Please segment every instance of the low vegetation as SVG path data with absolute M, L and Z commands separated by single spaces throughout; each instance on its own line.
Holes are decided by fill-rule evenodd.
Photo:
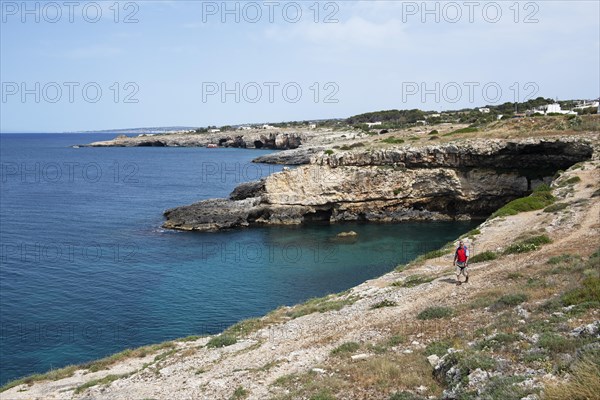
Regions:
M 549 206 L 544 209 L 544 212 L 551 213 L 560 211 L 568 207 L 570 205 L 567 203 L 556 203 Z
M 469 263 L 474 264 L 472 263 L 477 263 L 481 262 L 494 260 L 498 257 L 496 253 L 492 251 L 484 251 L 486 252 L 479 253 L 469 258 Z
M 231 397 L 228 399 L 233 400 L 241 400 L 247 398 L 249 395 L 251 393 L 242 386 L 238 386 L 235 390 Z
M 339 298 L 334 295 L 311 299 L 304 303 L 294 307 L 285 314 L 294 319 L 309 314 L 317 312 L 323 313 L 329 311 L 336 311 L 347 305 L 353 304 L 359 298 L 356 296 L 349 296 L 345 298 Z
M 383 143 L 392 144 L 400 144 L 404 143 L 404 140 L 399 138 L 389 137 L 382 140 Z
M 424 310 L 417 315 L 417 319 L 424 320 L 438 319 L 450 317 L 453 315 L 453 311 L 451 308 L 440 306 L 432 306 L 434 307 L 429 307 Z
M 346 355 L 354 353 L 360 348 L 360 344 L 355 342 L 346 342 L 332 350 L 331 353 L 333 355 Z
M 530 196 L 517 199 L 510 202 L 491 215 L 490 219 L 501 217 L 519 214 L 517 213 L 543 209 L 554 203 L 555 197 L 552 195 L 550 187 L 547 185 L 543 184 L 538 186 Z
M 433 281 L 434 278 L 430 276 L 422 275 L 412 275 L 407 277 L 404 281 L 394 286 L 400 286 L 408 288 L 418 286 Z
M 473 133 L 478 132 L 478 129 L 475 127 L 468 127 L 460 129 L 444 134 L 444 136 L 449 136 L 457 134 L 468 133 Z
M 221 334 L 210 339 L 208 343 L 207 342 L 206 347 L 211 348 L 217 348 L 229 346 L 234 344 L 238 342 L 235 336 L 226 334 Z
M 54 381 L 71 377 L 79 370 L 86 370 L 90 372 L 96 372 L 107 369 L 121 361 L 132 358 L 142 358 L 160 351 L 164 349 L 172 349 L 176 347 L 174 342 L 169 341 L 163 343 L 141 347 L 134 349 L 127 349 L 123 351 L 102 359 L 79 365 L 72 365 L 50 371 L 43 374 L 36 374 L 28 376 L 9 382 L 0 388 L 0 393 L 11 388 L 22 384 L 31 385 L 36 382 L 43 381 Z
M 504 250 L 503 254 L 507 255 L 512 254 L 523 253 L 537 250 L 541 246 L 552 242 L 548 236 L 544 234 L 545 235 L 540 235 L 531 237 L 527 239 L 520 241 L 509 246 Z
M 91 387 L 99 385 L 108 385 L 116 380 L 124 378 L 131 374 L 113 375 L 111 374 L 99 379 L 90 380 L 84 384 L 79 386 L 74 390 L 74 394 L 79 394 Z
M 371 309 L 377 309 L 387 307 L 392 307 L 397 306 L 397 303 L 393 301 L 385 299 L 371 306 Z

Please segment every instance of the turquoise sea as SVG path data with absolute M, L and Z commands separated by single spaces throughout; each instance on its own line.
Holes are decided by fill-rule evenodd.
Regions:
M 1 134 L 0 139 L 1 172 L 0 217 L 0 384 L 30 374 L 100 358 L 127 348 L 188 336 L 215 333 L 242 319 L 259 316 L 281 305 L 290 305 L 330 293 L 342 291 L 384 273 L 426 251 L 432 250 L 474 227 L 474 222 L 322 225 L 244 229 L 215 233 L 186 233 L 161 230 L 163 210 L 205 199 L 227 196 L 236 185 L 281 170 L 280 166 L 250 164 L 251 159 L 270 151 L 231 149 L 175 148 L 70 148 L 74 144 L 111 139 L 115 134 Z M 354 230 L 360 235 L 355 243 L 340 243 L 332 239 L 338 232 Z

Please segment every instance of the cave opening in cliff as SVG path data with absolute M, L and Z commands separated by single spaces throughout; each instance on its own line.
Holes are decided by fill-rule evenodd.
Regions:
M 320 222 L 330 222 L 333 212 L 333 208 L 331 208 L 316 210 L 312 212 L 304 214 L 303 218 L 303 222 L 307 223 Z
M 254 145 L 256 149 L 262 149 L 264 147 L 264 143 L 262 141 L 256 140 L 258 141 L 254 141 Z

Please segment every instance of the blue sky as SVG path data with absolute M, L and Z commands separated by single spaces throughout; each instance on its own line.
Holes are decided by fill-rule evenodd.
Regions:
M 430 110 L 453 109 L 527 99 L 529 95 L 559 98 L 598 98 L 600 90 L 600 1 L 477 2 L 426 2 L 407 2 L 381 1 L 293 2 L 111 1 L 81 2 L 27 2 L 2 0 L 0 77 L 2 82 L 1 116 L 0 129 L 4 132 L 53 132 L 163 126 L 199 126 L 344 117 L 373 110 L 418 108 Z M 222 89 L 229 90 L 223 99 Z

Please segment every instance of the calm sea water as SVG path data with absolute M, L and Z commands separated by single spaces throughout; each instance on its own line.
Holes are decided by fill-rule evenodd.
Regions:
M 191 335 L 215 333 L 240 320 L 261 315 L 281 305 L 291 305 L 316 296 L 342 291 L 385 272 L 425 251 L 434 249 L 473 227 L 473 223 L 354 224 L 256 228 L 214 233 L 183 233 L 161 230 L 163 210 L 207 198 L 226 197 L 238 183 L 256 179 L 281 169 L 277 166 L 251 164 L 250 160 L 269 151 L 228 149 L 150 148 L 69 148 L 74 144 L 110 139 L 115 135 L 4 134 L 0 136 L 1 159 L 0 232 L 1 251 L 0 266 L 0 383 L 33 373 L 100 358 L 123 349 Z M 332 238 L 339 232 L 352 229 L 360 234 L 356 243 L 337 243 Z

